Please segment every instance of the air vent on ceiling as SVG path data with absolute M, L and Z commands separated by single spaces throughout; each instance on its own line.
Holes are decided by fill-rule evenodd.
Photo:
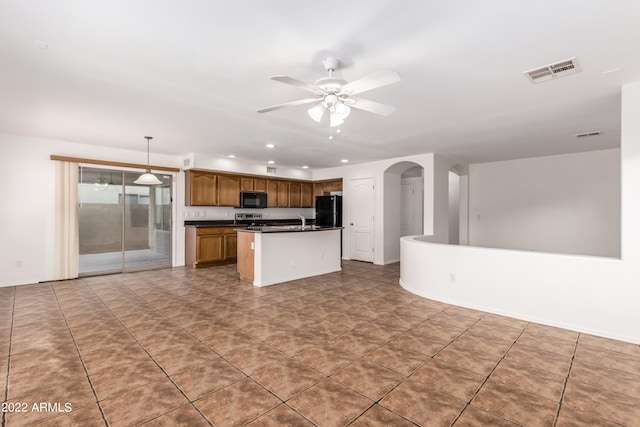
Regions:
M 581 71 L 575 57 L 542 67 L 527 71 L 523 73 L 532 83 L 539 83 L 577 73 Z
M 275 174 L 276 172 L 276 167 L 272 167 L 268 166 L 266 168 L 266 172 L 268 173 Z
M 600 131 L 591 131 L 593 132 L 588 132 L 577 134 L 574 136 L 577 138 L 582 138 L 600 135 L 603 133 Z

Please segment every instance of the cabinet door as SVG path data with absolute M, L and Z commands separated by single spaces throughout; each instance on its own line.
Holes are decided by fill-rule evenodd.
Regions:
M 254 179 L 250 177 L 241 177 L 241 191 L 245 192 L 250 192 L 254 191 Z
M 342 183 L 342 179 L 338 180 L 332 181 L 326 183 L 324 188 L 325 192 L 340 191 L 342 191 L 343 187 Z
M 309 208 L 313 207 L 314 202 L 313 191 L 313 185 L 310 183 L 301 183 L 300 196 L 300 207 L 305 208 Z
M 198 263 L 215 262 L 224 260 L 223 243 L 223 235 L 221 234 L 214 235 L 213 233 L 209 235 L 202 235 L 197 237 L 197 241 L 196 254 Z
M 266 186 L 267 196 L 267 207 L 278 207 L 278 181 L 272 180 L 267 180 Z
M 240 187 L 241 181 L 239 176 L 223 175 L 218 175 L 218 206 L 225 206 L 240 207 Z
M 237 235 L 235 231 L 224 234 L 224 260 L 235 260 L 237 257 Z
M 277 186 L 277 195 L 278 193 L 277 201 L 277 207 L 289 207 L 289 181 L 278 181 Z
M 217 178 L 216 174 L 197 171 L 188 171 L 186 181 L 187 188 L 185 205 L 190 206 L 215 206 L 217 203 Z
M 297 182 L 290 182 L 289 187 L 289 207 L 296 208 L 301 207 L 301 200 L 300 193 L 301 183 Z
M 254 191 L 257 192 L 267 192 L 267 179 L 255 178 L 253 179 Z

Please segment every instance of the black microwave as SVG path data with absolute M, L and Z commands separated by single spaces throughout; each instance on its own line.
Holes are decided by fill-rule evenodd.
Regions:
M 267 208 L 267 193 L 253 192 L 240 192 L 240 208 L 247 208 L 260 209 Z

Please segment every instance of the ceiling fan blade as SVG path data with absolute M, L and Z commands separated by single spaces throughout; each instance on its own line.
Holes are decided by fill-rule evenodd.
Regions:
M 324 91 L 316 86 L 296 79 L 286 76 L 274 76 L 270 79 L 277 81 L 287 84 L 295 86 L 307 91 L 311 92 L 317 95 L 323 95 Z
M 341 94 L 350 95 L 355 95 L 370 90 L 398 82 L 402 79 L 396 71 L 390 69 L 386 69 L 374 73 L 342 86 L 340 90 Z
M 393 114 L 397 108 L 387 105 L 364 99 L 349 97 L 345 103 L 347 105 L 352 108 L 354 108 L 370 112 L 380 115 L 387 116 Z
M 311 103 L 316 102 L 321 102 L 324 98 L 309 98 L 300 100 L 289 102 L 268 107 L 262 108 L 256 111 L 260 113 L 263 113 L 283 108 L 288 107 L 302 105 Z

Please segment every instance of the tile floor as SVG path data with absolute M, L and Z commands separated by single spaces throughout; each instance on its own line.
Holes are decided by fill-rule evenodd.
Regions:
M 33 285 L 0 288 L 0 380 L 3 405 L 2 426 L 30 425 L 81 426 L 179 426 L 313 426 L 452 426 L 640 426 L 640 346 L 634 345 L 443 304 L 412 295 L 398 286 L 399 265 L 383 266 L 344 261 L 342 272 L 259 289 L 239 281 L 234 266 L 196 270 L 177 268 Z

